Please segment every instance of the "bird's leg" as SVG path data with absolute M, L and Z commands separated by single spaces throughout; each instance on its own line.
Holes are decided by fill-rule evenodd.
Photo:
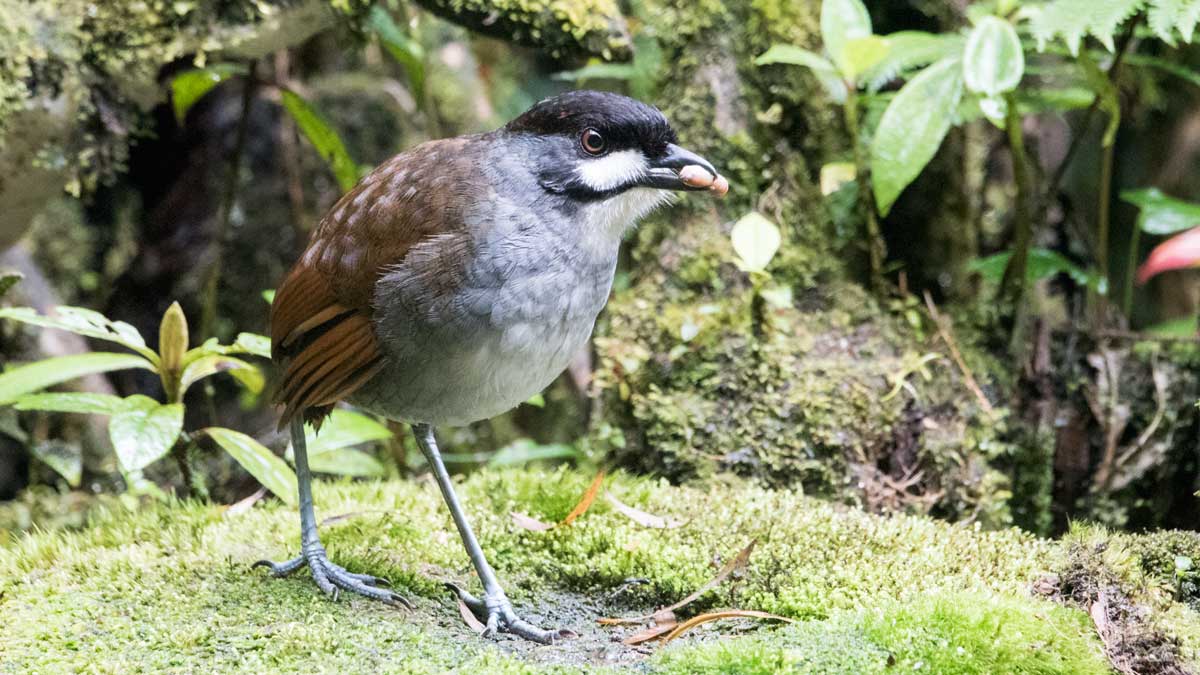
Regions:
M 318 587 L 327 594 L 335 598 L 344 590 L 387 602 L 411 607 L 411 603 L 401 595 L 378 587 L 389 585 L 387 580 L 370 575 L 353 573 L 329 561 L 325 550 L 319 539 L 315 517 L 302 417 L 298 416 L 291 422 L 290 427 L 295 460 L 300 511 L 302 552 L 300 556 L 280 563 L 264 560 L 257 561 L 253 566 L 267 566 L 274 577 L 284 577 L 307 565 Z
M 485 636 L 499 632 L 507 632 L 540 643 L 549 644 L 558 639 L 573 636 L 569 630 L 545 630 L 531 624 L 518 616 L 500 585 L 475 536 L 455 493 L 451 480 L 440 455 L 432 427 L 427 424 L 413 424 L 413 431 L 420 447 L 431 468 L 460 535 L 465 548 L 482 584 L 484 593 L 481 600 L 453 584 L 447 584 L 485 625 Z

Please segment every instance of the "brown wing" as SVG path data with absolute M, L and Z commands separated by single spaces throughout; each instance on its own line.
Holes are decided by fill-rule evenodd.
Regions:
M 461 229 L 460 209 L 454 201 L 453 181 L 469 179 L 470 169 L 481 149 L 467 137 L 423 144 L 384 163 L 339 200 L 317 227 L 306 250 L 277 290 L 271 310 L 272 358 L 283 367 L 283 378 L 274 401 L 285 406 L 279 428 L 286 426 L 297 413 L 318 426 L 336 402 L 350 395 L 380 371 L 384 358 L 372 323 L 372 303 L 376 282 L 388 268 L 401 262 L 412 247 L 431 236 Z

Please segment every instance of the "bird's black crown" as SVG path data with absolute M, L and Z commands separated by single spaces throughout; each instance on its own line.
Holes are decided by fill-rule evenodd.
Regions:
M 664 115 L 657 108 L 628 97 L 613 93 L 590 90 L 576 90 L 557 95 L 543 100 L 506 125 L 505 130 L 515 133 L 575 136 L 590 128 L 601 131 L 612 148 L 640 148 L 650 157 L 665 151 L 667 144 L 676 142 L 676 135 Z

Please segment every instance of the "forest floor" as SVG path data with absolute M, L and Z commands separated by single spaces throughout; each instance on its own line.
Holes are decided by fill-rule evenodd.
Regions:
M 336 602 L 321 594 L 304 571 L 277 581 L 249 565 L 262 557 L 281 559 L 296 553 L 299 521 L 294 510 L 272 498 L 244 510 L 192 502 L 149 503 L 130 513 L 118 502 L 93 510 L 83 528 L 6 533 L 0 512 L 0 673 L 112 672 L 547 673 L 551 672 L 724 673 L 1107 673 L 1132 663 L 1147 673 L 1193 672 L 1200 640 L 1200 615 L 1184 601 L 1179 558 L 1200 553 L 1195 534 L 1169 533 L 1138 537 L 1081 529 L 1062 541 L 1047 541 L 1013 530 L 990 531 L 913 516 L 878 516 L 788 492 L 767 490 L 739 482 L 681 487 L 623 475 L 609 477 L 604 488 L 620 501 L 665 519 L 668 528 L 649 527 L 623 514 L 603 495 L 573 524 L 539 533 L 521 528 L 511 515 L 515 510 L 552 523 L 568 515 L 593 478 L 571 470 L 483 471 L 462 482 L 461 493 L 485 548 L 519 610 L 536 623 L 572 630 L 580 636 L 552 646 L 474 636 L 442 585 L 447 580 L 478 589 L 435 485 L 429 480 L 321 483 L 316 486 L 317 513 L 331 558 L 351 570 L 385 576 L 416 605 L 409 611 L 344 593 Z M 703 587 L 753 541 L 746 564 L 677 613 L 682 618 L 720 608 L 759 610 L 789 617 L 794 623 L 740 619 L 713 622 L 690 631 L 670 644 L 621 642 L 648 625 L 601 626 L 596 618 L 646 615 Z

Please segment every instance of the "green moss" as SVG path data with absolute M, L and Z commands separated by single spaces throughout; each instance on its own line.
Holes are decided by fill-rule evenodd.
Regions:
M 1111 673 L 1085 614 L 1034 600 L 981 594 L 938 593 L 904 605 L 893 604 L 862 612 L 843 612 L 828 620 L 802 622 L 774 632 L 760 632 L 748 637 L 664 650 L 658 661 L 667 673 L 742 673 L 746 675 L 788 673 L 852 673 L 929 672 L 941 675 L 1009 673 Z
M 556 57 L 584 54 L 593 54 L 609 58 L 628 58 L 630 43 L 624 19 L 615 0 L 418 0 L 420 4 L 434 13 L 483 33 L 543 49 Z
M 636 629 L 596 627 L 597 616 L 638 614 L 685 595 L 712 577 L 720 565 L 752 539 L 758 542 L 746 570 L 688 607 L 688 613 L 724 606 L 770 611 L 809 621 L 785 630 L 762 630 L 749 637 L 712 643 L 727 627 L 698 629 L 649 663 L 650 671 L 683 672 L 687 664 L 716 673 L 721 663 L 829 663 L 800 672 L 872 672 L 856 666 L 891 656 L 903 663 L 938 663 L 966 650 L 960 672 L 986 672 L 980 664 L 1013 664 L 1012 672 L 1092 672 L 1067 668 L 1094 647 L 1081 613 L 1028 599 L 1027 585 L 1056 560 L 1054 545 L 1011 530 L 985 532 L 906 515 L 884 518 L 742 483 L 680 488 L 625 476 L 611 478 L 607 488 L 630 504 L 686 524 L 667 530 L 641 528 L 600 501 L 570 528 L 535 534 L 516 528 L 508 514 L 516 509 L 550 521 L 566 514 L 591 478 L 583 473 L 528 470 L 476 474 L 462 484 L 462 493 L 483 544 L 521 609 L 582 633 L 580 639 L 550 648 L 475 640 L 459 622 L 440 582 L 475 583 L 436 488 L 428 482 L 318 484 L 318 517 L 357 514 L 322 527 L 332 557 L 351 569 L 385 575 L 418 602 L 410 614 L 352 596 L 331 603 L 303 575 L 277 582 L 247 568 L 255 559 L 293 554 L 297 540 L 295 512 L 273 501 L 232 517 L 221 508 L 194 503 L 146 504 L 133 513 L 112 502 L 98 506 L 84 529 L 14 535 L 0 553 L 0 608 L 6 619 L 0 630 L 0 673 L 91 669 L 101 672 L 157 672 L 203 665 L 212 671 L 439 672 L 456 668 L 481 672 L 575 672 L 594 650 L 616 649 L 612 664 L 631 664 L 642 657 L 610 641 Z M 845 635 L 858 648 L 834 652 L 820 643 Z M 612 592 L 634 576 L 649 581 L 619 595 Z M 1167 603 L 1170 612 L 1194 616 L 1185 605 Z

